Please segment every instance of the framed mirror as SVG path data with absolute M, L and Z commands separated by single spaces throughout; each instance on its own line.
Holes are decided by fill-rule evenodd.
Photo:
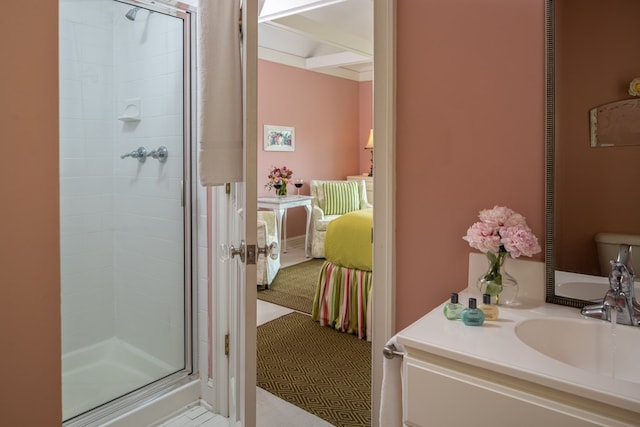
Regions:
M 620 102 L 638 99 L 630 91 L 631 82 L 640 75 L 640 29 L 636 17 L 640 15 L 640 0 L 546 0 L 546 194 L 545 273 L 547 302 L 578 307 L 602 300 L 608 287 L 607 263 L 601 264 L 598 254 L 598 241 L 624 236 L 627 241 L 640 236 L 640 123 L 633 119 L 618 123 L 637 134 L 637 144 L 592 143 L 593 110 Z M 640 265 L 640 250 L 636 250 L 634 265 Z

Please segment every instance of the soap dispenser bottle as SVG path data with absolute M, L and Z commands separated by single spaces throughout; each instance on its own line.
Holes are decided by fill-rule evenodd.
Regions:
M 464 305 L 458 302 L 458 293 L 451 293 L 450 302 L 446 303 L 444 307 L 444 314 L 447 319 L 452 320 L 460 319 L 460 315 L 465 308 Z
M 491 296 L 488 294 L 483 294 L 483 303 L 477 306 L 483 312 L 485 316 L 485 320 L 490 321 L 498 320 L 499 315 L 499 311 L 497 306 L 491 304 Z
M 461 314 L 461 318 L 464 324 L 470 326 L 480 326 L 484 323 L 485 317 L 484 313 L 481 310 L 477 308 L 477 302 L 475 298 L 469 298 L 469 307 L 464 309 Z

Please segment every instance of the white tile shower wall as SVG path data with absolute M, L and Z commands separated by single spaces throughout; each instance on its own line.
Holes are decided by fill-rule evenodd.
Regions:
M 61 126 L 61 212 L 63 293 L 63 352 L 68 352 L 117 336 L 175 366 L 182 365 L 183 341 L 182 210 L 180 206 L 180 180 L 182 176 L 182 72 L 180 47 L 181 30 L 177 20 L 140 10 L 134 22 L 124 18 L 130 6 L 106 0 L 91 1 L 62 0 L 60 4 L 61 76 L 60 94 Z M 161 145 L 169 147 L 169 160 L 163 165 L 153 158 L 142 164 L 133 159 L 119 159 L 120 155 L 143 145 L 151 151 Z M 142 113 L 139 124 L 117 121 L 127 99 L 140 98 Z
M 110 6 L 108 0 L 85 2 L 62 0 L 60 4 L 60 154 L 61 242 L 63 354 L 104 340 L 114 335 L 113 258 L 113 187 L 112 183 L 113 133 L 110 118 L 114 103 L 113 68 L 112 52 L 113 44 L 110 28 Z
M 117 336 L 177 368 L 182 368 L 184 357 L 184 322 L 183 305 L 184 291 L 183 268 L 183 210 L 180 203 L 183 156 L 183 122 L 182 115 L 183 95 L 181 20 L 140 9 L 134 21 L 127 20 L 124 15 L 128 9 L 124 7 L 121 14 L 115 14 L 114 48 L 116 84 L 116 116 L 122 115 L 127 104 L 134 100 L 140 100 L 140 122 L 114 121 L 115 143 L 118 153 L 126 153 L 143 146 L 150 151 L 166 145 L 169 155 L 165 163 L 149 157 L 143 164 L 132 158 L 121 159 L 117 155 L 113 161 L 115 176 L 115 244 L 116 332 Z

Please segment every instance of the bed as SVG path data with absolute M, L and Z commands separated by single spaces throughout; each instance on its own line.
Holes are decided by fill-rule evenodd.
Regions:
M 339 331 L 356 335 L 361 339 L 371 339 L 370 305 L 372 281 L 372 207 L 347 213 L 329 223 L 325 239 L 325 260 L 318 278 L 312 311 L 312 318 L 323 326 L 331 327 Z

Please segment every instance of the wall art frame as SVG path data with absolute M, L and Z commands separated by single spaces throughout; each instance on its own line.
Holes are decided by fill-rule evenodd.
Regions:
M 273 125 L 264 125 L 264 151 L 295 151 L 295 127 Z

